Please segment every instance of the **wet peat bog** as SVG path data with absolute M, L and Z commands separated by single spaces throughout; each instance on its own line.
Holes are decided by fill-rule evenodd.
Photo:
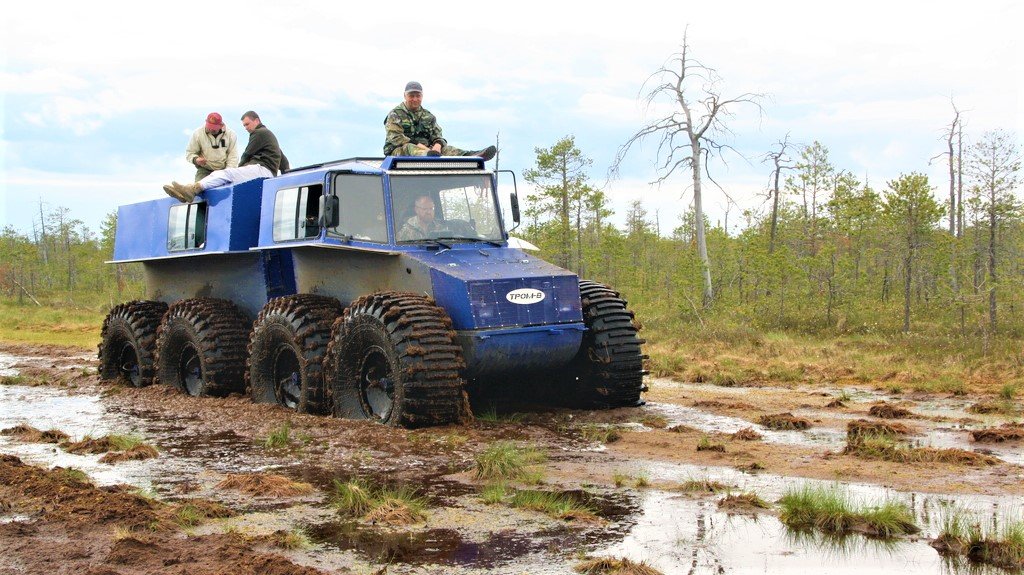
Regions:
M 138 434 L 160 451 L 156 459 L 108 464 L 98 462 L 101 455 L 68 453 L 55 444 L 23 442 L 0 435 L 0 453 L 41 469 L 78 469 L 98 488 L 137 490 L 170 506 L 196 499 L 218 502 L 231 510 L 233 517 L 205 519 L 177 535 L 120 534 L 111 539 L 117 523 L 103 524 L 107 539 L 90 542 L 83 558 L 70 560 L 55 554 L 68 545 L 55 545 L 51 561 L 83 566 L 111 564 L 111 573 L 162 572 L 155 556 L 134 566 L 108 563 L 135 538 L 172 554 L 183 537 L 198 545 L 227 545 L 228 538 L 249 551 L 274 554 L 297 572 L 368 573 L 387 565 L 387 573 L 569 573 L 585 557 L 620 557 L 641 561 L 663 573 L 1013 573 L 958 557 L 940 555 L 931 545 L 955 510 L 981 525 L 999 525 L 1023 519 L 1020 494 L 924 493 L 847 479 L 814 479 L 766 471 L 740 472 L 743 448 L 757 455 L 754 445 L 805 450 L 809 460 L 842 450 L 847 422 L 865 416 L 875 397 L 849 401 L 845 412 L 809 404 L 792 405 L 795 414 L 812 422 L 807 430 L 774 430 L 757 425 L 755 415 L 693 408 L 694 399 L 658 395 L 647 407 L 616 413 L 540 413 L 515 421 L 409 432 L 363 423 L 300 416 L 241 398 L 193 400 L 161 389 L 120 389 L 81 373 L 68 385 L 31 385 L 31 380 L 0 385 L 0 430 L 26 424 L 41 430 L 60 430 L 75 439 L 118 433 Z M 473 456 L 493 442 L 510 437 L 549 452 L 541 484 L 518 486 L 572 497 L 593 511 L 595 521 L 583 522 L 555 518 L 504 503 L 483 504 L 480 493 L 485 485 L 472 477 Z M 788 492 L 806 485 L 838 486 L 862 507 L 895 500 L 908 507 L 920 531 L 914 535 L 882 539 L 857 533 L 842 535 L 788 528 L 778 519 L 778 501 Z M 334 483 L 358 480 L 374 485 L 411 487 L 428 502 L 427 520 L 405 525 L 380 524 L 339 514 L 328 501 Z M 28 508 L 15 491 L 0 501 L 0 542 L 22 551 L 0 560 L 0 573 L 16 572 L 35 537 L 75 538 L 77 531 Z M 964 447 L 1017 464 L 1024 447 L 1017 443 L 974 444 L 966 434 L 993 422 L 954 423 L 957 406 L 934 402 L 911 411 L 947 421 L 930 424 L 919 419 L 901 420 L 918 430 L 917 443 L 937 447 Z M 229 474 L 273 475 L 312 486 L 310 493 L 284 497 L 228 491 L 217 486 Z M 69 367 L 46 368 L 43 359 L 0 352 L 0 372 L 11 377 L 27 364 L 34 370 L 69 372 Z M 627 438 L 607 445 L 579 439 L 583 425 L 617 427 Z M 769 508 L 738 511 L 718 504 L 729 494 L 755 493 Z M 720 439 L 726 451 L 688 460 L 701 433 Z M 726 485 L 726 492 L 687 493 L 677 487 L 694 479 Z M 287 424 L 293 431 L 286 448 L 268 449 L 266 436 Z M 749 427 L 763 437 L 741 444 L 724 437 Z M 295 534 L 304 544 L 280 546 L 281 534 Z M 656 417 L 666 420 L 662 430 L 636 422 Z M 88 369 L 91 361 L 79 356 L 70 371 Z M 668 432 L 675 425 L 690 426 L 695 434 Z M 729 401 L 757 402 L 730 390 Z M 616 486 L 615 473 L 631 476 L 631 482 Z M 1021 473 L 1011 465 L 1004 473 Z

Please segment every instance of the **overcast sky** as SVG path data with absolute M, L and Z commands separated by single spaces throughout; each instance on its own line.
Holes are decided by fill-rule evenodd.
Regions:
M 786 133 L 795 142 L 819 141 L 829 148 L 833 163 L 880 188 L 903 172 L 924 171 L 940 191 L 946 185 L 942 163 L 928 161 L 943 150 L 942 133 L 952 117 L 951 96 L 965 115 L 969 138 L 999 127 L 1024 136 L 1024 55 L 1019 30 L 1024 10 L 1008 1 L 942 2 L 849 2 L 746 2 L 635 1 L 609 4 L 540 2 L 333 4 L 314 2 L 56 2 L 39 0 L 6 5 L 0 25 L 0 106 L 3 118 L 0 140 L 0 223 L 27 232 L 40 208 L 66 207 L 92 229 L 120 204 L 162 197 L 161 185 L 172 180 L 190 181 L 195 170 L 183 160 L 185 144 L 209 111 L 221 112 L 243 146 L 247 138 L 238 118 L 253 108 L 278 137 L 293 167 L 348 157 L 381 155 L 384 115 L 400 101 L 406 80 L 419 80 L 424 85 L 424 106 L 434 112 L 452 145 L 474 149 L 492 143 L 500 132 L 501 168 L 521 172 L 534 164 L 536 147 L 548 147 L 567 134 L 593 162 L 591 182 L 607 191 L 620 222 L 630 201 L 640 197 L 668 234 L 691 201 L 687 177 L 677 177 L 657 187 L 647 184 L 657 177 L 653 143 L 630 151 L 618 180 L 606 182 L 606 173 L 619 147 L 658 110 L 645 111 L 637 98 L 643 82 L 678 49 L 687 25 L 691 53 L 722 76 L 722 94 L 764 93 L 763 110 L 737 109 L 729 142 L 740 153 L 712 166 L 715 178 L 742 209 L 761 207 L 770 169 L 759 158 Z M 705 204 L 713 223 L 723 219 L 724 193 L 708 188 Z M 731 210 L 730 227 L 739 223 L 739 209 Z

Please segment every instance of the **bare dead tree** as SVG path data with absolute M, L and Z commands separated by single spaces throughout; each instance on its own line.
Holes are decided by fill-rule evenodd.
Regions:
M 703 209 L 702 174 L 707 171 L 707 162 L 711 155 L 734 149 L 723 141 L 725 137 L 733 135 L 726 123 L 736 105 L 746 103 L 756 105 L 761 111 L 760 101 L 762 94 L 746 93 L 730 98 L 723 97 L 717 87 L 720 78 L 715 70 L 701 63 L 690 54 L 685 30 L 680 52 L 671 55 L 664 65 L 645 80 L 644 86 L 654 85 L 645 98 L 648 109 L 657 101 L 666 100 L 679 107 L 672 112 L 646 125 L 635 133 L 621 146 L 609 171 L 610 177 L 617 177 L 620 165 L 626 154 L 633 146 L 653 136 L 660 137 L 656 153 L 659 175 L 653 183 L 663 183 L 679 170 L 690 169 L 692 177 L 695 232 L 698 252 L 702 264 L 703 286 L 703 306 L 709 307 L 715 298 L 707 249 Z
M 948 161 L 949 181 L 949 234 L 952 236 L 957 234 L 957 215 L 960 210 L 957 194 L 957 180 L 958 172 L 957 167 L 959 156 L 958 151 L 954 145 L 957 140 L 962 137 L 961 113 L 951 97 L 951 103 L 954 113 L 953 118 L 943 135 L 947 146 L 947 150 L 931 158 L 933 160 L 946 156 Z
M 788 149 L 793 145 L 789 141 L 789 133 L 785 137 L 776 143 L 778 149 L 766 153 L 763 157 L 762 162 L 771 160 L 774 166 L 770 177 L 772 184 L 769 194 L 772 201 L 772 210 L 770 220 L 769 254 L 774 253 L 775 241 L 777 233 L 778 214 L 780 199 L 780 178 L 782 170 L 795 168 L 788 154 Z

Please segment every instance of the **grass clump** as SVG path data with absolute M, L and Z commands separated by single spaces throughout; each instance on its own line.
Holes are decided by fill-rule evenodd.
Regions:
M 264 441 L 264 447 L 271 449 L 279 449 L 287 447 L 291 444 L 291 427 L 290 422 L 286 422 L 271 432 Z
M 715 494 L 729 491 L 730 487 L 720 482 L 711 480 L 707 478 L 700 478 L 696 479 L 690 479 L 684 482 L 674 489 L 686 493 L 700 493 Z
M 866 431 L 852 437 L 848 429 L 847 444 L 842 453 L 868 459 L 881 460 L 902 463 L 945 463 L 965 465 L 995 465 L 1000 461 L 994 457 L 956 448 L 939 449 L 927 447 L 913 447 L 895 437 L 891 433 Z
M 799 489 L 787 492 L 780 500 L 780 521 L 792 529 L 801 530 L 815 530 L 830 534 L 839 535 L 857 533 L 880 538 L 891 538 L 901 535 L 917 533 L 919 529 L 915 524 L 910 509 L 901 503 L 889 500 L 879 505 L 859 509 L 854 507 L 847 494 L 834 488 L 805 486 Z
M 492 505 L 502 503 L 509 492 L 507 485 L 502 482 L 493 482 L 484 486 L 480 494 L 480 498 L 485 504 Z
M 752 428 L 748 427 L 734 432 L 731 437 L 733 440 L 748 441 L 756 441 L 761 439 L 763 436 Z
M 971 433 L 972 439 L 976 442 L 980 442 L 995 443 L 1007 441 L 1024 440 L 1024 424 L 1016 423 L 1006 423 L 1001 426 L 972 431 Z
M 1011 401 L 1015 399 L 1017 395 L 1018 391 L 1018 385 L 1015 383 L 1007 383 L 1001 387 L 998 395 L 1000 399 L 1007 401 Z
M 307 494 L 313 491 L 313 486 L 307 483 L 296 482 L 280 475 L 266 474 L 229 474 L 215 486 L 220 489 L 236 490 L 253 496 L 286 497 Z
M 583 438 L 589 442 L 605 444 L 614 442 L 619 440 L 622 436 L 619 430 L 613 426 L 600 425 L 591 423 L 585 425 L 580 428 L 580 433 Z
M 510 503 L 512 507 L 540 512 L 552 517 L 568 521 L 596 522 L 599 520 L 594 509 L 581 502 L 570 494 L 533 490 L 517 490 L 512 496 Z
M 575 571 L 584 575 L 662 575 L 662 572 L 649 566 L 644 562 L 634 563 L 628 559 L 622 558 L 601 557 L 599 558 L 588 558 L 574 566 Z
M 373 522 L 394 525 L 405 525 L 425 520 L 428 504 L 426 499 L 419 496 L 415 489 L 407 486 L 400 486 L 396 488 L 374 486 L 366 480 L 358 479 L 344 482 L 335 479 L 333 491 L 329 497 L 330 503 L 343 515 L 350 517 L 360 517 Z
M 275 545 L 280 548 L 287 550 L 302 550 L 310 548 L 312 545 L 310 539 L 302 529 L 293 529 L 289 531 L 279 531 L 274 534 L 273 539 Z
M 547 461 L 544 452 L 534 447 L 519 447 L 509 441 L 499 441 L 489 446 L 475 457 L 475 475 L 476 479 L 499 480 L 514 480 L 529 479 L 538 472 L 530 467 Z
M 207 519 L 231 517 L 234 513 L 225 506 L 215 502 L 199 500 L 194 500 L 182 504 L 177 507 L 174 512 L 173 517 L 174 522 L 183 527 L 188 528 L 197 526 Z
M 668 427 L 669 420 L 665 416 L 654 414 L 646 414 L 639 419 L 639 423 L 651 428 L 660 429 L 664 429 Z
M 943 556 L 964 557 L 974 563 L 991 565 L 1010 570 L 1018 570 L 1024 567 L 1024 521 L 1014 521 L 1006 522 L 1000 528 L 984 527 L 978 523 L 969 521 L 963 510 L 954 510 L 943 518 L 943 524 L 939 536 L 930 544 Z
M 363 479 L 356 479 L 346 482 L 335 479 L 333 483 L 333 491 L 330 496 L 330 502 L 341 514 L 352 517 L 365 516 L 373 507 L 373 487 Z
M 10 386 L 11 385 L 27 385 L 27 380 L 24 376 L 20 375 L 15 375 L 13 376 L 4 376 L 0 377 L 0 385 Z
M 766 509 L 770 509 L 771 505 L 754 493 L 749 492 L 738 494 L 727 494 L 718 504 L 718 508 L 728 512 L 748 512 Z
M 702 435 L 699 439 L 696 448 L 697 452 L 705 451 L 720 452 L 724 453 L 726 451 L 724 445 L 720 443 L 712 441 L 708 435 Z
M 884 419 L 899 419 L 911 417 L 914 415 L 909 410 L 885 403 L 881 403 L 871 406 L 869 409 L 869 415 Z
M 758 420 L 759 424 L 769 429 L 776 430 L 803 430 L 808 429 L 811 425 L 810 421 L 806 419 L 794 416 L 791 412 L 775 414 L 766 414 L 761 416 Z

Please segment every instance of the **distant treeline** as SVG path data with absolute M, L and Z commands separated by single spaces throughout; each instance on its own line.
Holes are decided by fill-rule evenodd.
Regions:
M 608 222 L 612 214 L 606 194 L 592 185 L 587 175 L 591 163 L 569 136 L 538 152 L 536 166 L 523 174 L 539 191 L 525 201 L 525 223 L 517 233 L 540 247 L 543 257 L 584 277 L 609 284 L 627 297 L 642 323 L 664 330 L 699 329 L 717 324 L 742 325 L 755 329 L 827 333 L 895 333 L 906 330 L 961 336 L 1005 334 L 1018 338 L 1022 333 L 1024 226 L 1017 194 L 1019 159 L 1003 133 L 986 134 L 962 159 L 950 182 L 931 182 L 921 173 L 909 172 L 890 182 L 869 184 L 830 162 L 827 148 L 818 142 L 797 149 L 792 166 L 781 173 L 776 205 L 774 189 L 767 189 L 764 208 L 735 213 L 741 233 L 729 235 L 722 225 L 707 225 L 714 298 L 708 301 L 702 288 L 703 269 L 695 247 L 692 211 L 671 225 L 656 220 L 640 200 L 631 204 L 622 229 Z M 28 234 L 7 226 L 0 236 L 0 288 L 6 300 L 102 307 L 144 295 L 140 265 L 106 265 L 112 254 L 115 214 L 109 214 L 96 234 L 63 208 L 41 209 Z M 936 199 L 936 189 L 951 190 L 954 206 Z

